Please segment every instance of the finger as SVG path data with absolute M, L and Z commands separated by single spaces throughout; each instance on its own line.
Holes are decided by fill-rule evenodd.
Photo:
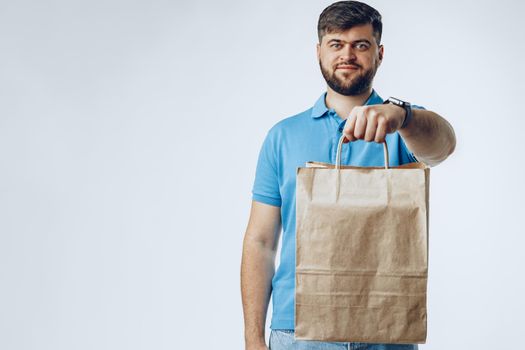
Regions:
M 377 126 L 377 117 L 375 112 L 371 111 L 369 111 L 367 117 L 367 124 L 365 133 L 364 138 L 365 141 L 370 142 L 374 140 L 375 138 Z
M 386 137 L 386 121 L 383 119 L 379 119 L 381 120 L 378 120 L 376 133 L 374 141 L 380 143 L 384 142 Z
M 356 139 L 363 139 L 365 134 L 367 123 L 367 119 L 365 114 L 367 110 L 363 109 L 359 109 L 356 117 L 355 128 L 354 126 L 353 134 Z
M 355 139 L 354 135 L 354 131 L 356 119 L 357 109 L 353 108 L 348 117 L 345 123 L 345 126 L 343 130 L 343 133 L 348 141 L 354 141 Z

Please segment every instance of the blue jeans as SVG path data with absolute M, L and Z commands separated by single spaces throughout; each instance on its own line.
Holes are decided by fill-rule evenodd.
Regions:
M 270 350 L 349 350 L 418 350 L 418 344 L 376 344 L 364 343 L 330 342 L 308 341 L 294 340 L 294 330 L 271 330 L 269 342 L 269 346 Z

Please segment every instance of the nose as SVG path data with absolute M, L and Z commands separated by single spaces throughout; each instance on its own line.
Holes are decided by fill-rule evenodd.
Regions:
M 339 60 L 342 61 L 352 61 L 356 59 L 356 57 L 354 49 L 350 43 L 346 43 L 342 49 L 340 51 L 340 55 Z

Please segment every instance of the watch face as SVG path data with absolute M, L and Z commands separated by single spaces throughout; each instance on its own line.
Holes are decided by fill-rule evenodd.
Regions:
M 394 97 L 390 97 L 389 100 L 393 103 L 399 106 L 403 106 L 408 105 L 410 104 L 406 102 L 401 100 Z
M 393 103 L 397 105 L 403 106 L 401 105 L 403 105 L 402 101 L 396 98 L 392 97 L 390 97 L 389 100 Z

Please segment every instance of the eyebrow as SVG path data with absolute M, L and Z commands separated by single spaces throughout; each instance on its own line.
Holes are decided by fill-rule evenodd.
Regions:
M 369 43 L 367 44 L 371 45 L 371 42 L 369 40 L 365 39 L 359 39 L 354 41 L 350 42 L 353 44 L 354 44 L 362 42 Z M 341 43 L 339 42 L 347 43 L 346 41 L 338 39 L 331 39 L 326 43 L 328 44 L 332 42 L 336 42 Z

